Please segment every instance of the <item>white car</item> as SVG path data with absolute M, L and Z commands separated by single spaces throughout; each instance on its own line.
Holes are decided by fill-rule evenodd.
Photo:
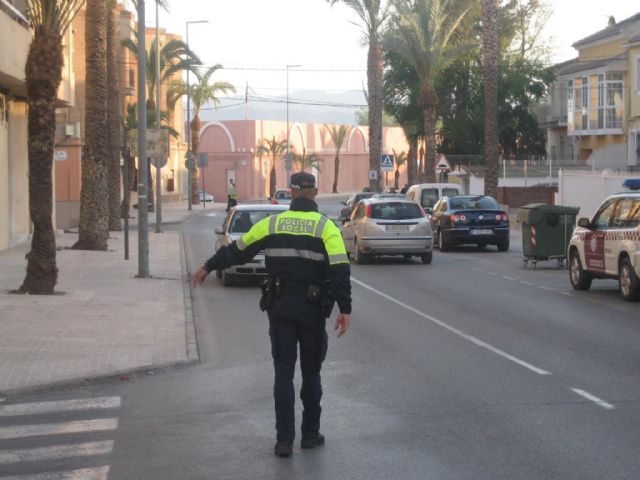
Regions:
M 288 205 L 270 204 L 241 204 L 230 209 L 221 227 L 216 227 L 215 232 L 216 236 L 215 247 L 216 252 L 222 246 L 226 246 L 238 239 L 252 227 L 255 223 L 268 216 L 284 211 L 288 210 Z M 263 250 L 250 261 L 245 264 L 230 267 L 224 270 L 216 270 L 216 276 L 221 279 L 224 286 L 229 286 L 237 279 L 242 277 L 249 278 L 266 275 L 265 259 Z
M 577 290 L 589 290 L 593 279 L 604 278 L 614 278 L 618 280 L 619 291 L 622 298 L 627 301 L 640 300 L 640 191 L 630 191 L 610 196 L 604 201 L 592 219 L 579 218 L 568 247 L 568 252 L 571 285 Z
M 274 204 L 288 205 L 291 203 L 292 197 L 291 193 L 289 189 L 277 189 L 271 201 Z
M 201 202 L 214 202 L 214 198 L 212 194 L 205 192 L 201 190 L 198 190 L 197 193 L 199 197 Z
M 430 224 L 423 210 L 417 203 L 402 198 L 369 198 L 357 203 L 349 219 L 345 221 L 341 229 L 347 252 L 354 257 L 354 261 L 358 264 L 366 263 L 368 259 L 378 256 L 387 255 L 401 255 L 408 259 L 413 256 L 420 257 L 424 264 L 431 264 L 433 254 L 433 238 Z

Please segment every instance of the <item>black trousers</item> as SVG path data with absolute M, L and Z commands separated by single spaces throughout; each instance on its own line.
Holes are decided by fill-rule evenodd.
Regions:
M 236 199 L 231 197 L 232 196 L 228 196 L 228 201 L 226 209 L 227 212 L 233 207 L 237 205 L 237 201 Z
M 269 311 L 269 333 L 271 341 L 275 373 L 274 392 L 277 440 L 293 442 L 295 435 L 295 394 L 293 381 L 297 357 L 298 343 L 300 347 L 300 364 L 302 376 L 302 383 L 300 394 L 303 406 L 301 432 L 303 438 L 316 436 L 319 432 L 320 424 L 322 390 L 320 372 L 327 350 L 327 336 L 324 317 L 320 314 L 320 307 L 309 303 L 305 298 L 286 295 L 275 299 Z

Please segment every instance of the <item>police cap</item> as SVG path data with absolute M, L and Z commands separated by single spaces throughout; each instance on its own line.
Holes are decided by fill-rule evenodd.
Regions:
M 290 180 L 290 185 L 292 189 L 308 189 L 315 188 L 316 184 L 315 182 L 315 178 L 312 174 L 305 172 L 298 172 L 291 175 Z

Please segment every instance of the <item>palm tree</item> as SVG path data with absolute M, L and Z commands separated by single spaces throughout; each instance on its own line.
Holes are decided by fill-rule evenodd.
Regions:
M 377 180 L 369 180 L 369 186 L 374 191 L 380 191 L 381 180 L 380 171 L 380 162 L 382 151 L 383 74 L 382 39 L 384 26 L 390 12 L 389 5 L 386 0 L 327 0 L 332 6 L 340 2 L 351 8 L 359 17 L 363 25 L 363 31 L 364 37 L 368 44 L 367 74 L 368 84 L 368 92 L 367 99 L 369 107 L 369 130 L 370 170 L 377 171 Z
M 55 2 L 48 0 L 27 0 L 27 8 L 34 37 L 30 45 L 25 68 L 28 102 L 28 152 L 29 174 L 29 208 L 33 231 L 30 251 L 27 255 L 27 266 L 25 279 L 19 289 L 20 293 L 37 294 L 52 294 L 57 281 L 56 246 L 52 217 L 53 199 L 52 167 L 55 138 L 55 116 L 57 93 L 62 78 L 63 56 L 62 38 L 78 11 L 82 6 L 85 0 L 59 0 Z
M 201 120 L 199 115 L 203 107 L 210 102 L 215 108 L 220 102 L 217 94 L 235 93 L 236 89 L 231 83 L 224 81 L 211 82 L 211 78 L 216 71 L 223 66 L 218 64 L 207 69 L 203 75 L 197 70 L 195 71 L 197 82 L 188 87 L 184 81 L 171 82 L 168 93 L 170 109 L 172 110 L 176 102 L 189 91 L 193 113 L 193 118 L 190 123 L 191 145 L 191 150 L 193 154 L 197 154 L 199 150 Z M 194 167 L 191 171 L 191 179 L 190 192 L 192 199 L 192 203 L 199 204 L 198 185 L 198 175 L 197 168 Z
M 272 199 L 276 190 L 276 160 L 286 153 L 287 149 L 287 144 L 286 140 L 280 141 L 275 140 L 277 139 L 273 135 L 271 139 L 261 139 L 256 149 L 256 153 L 258 156 L 267 155 L 271 158 L 271 163 L 269 189 L 269 195 Z
M 456 2 L 451 0 L 418 0 L 410 2 L 406 0 L 392 0 L 396 11 L 394 18 L 395 26 L 385 38 L 385 43 L 388 48 L 406 61 L 417 73 L 419 80 L 419 92 L 418 103 L 422 109 L 424 120 L 424 135 L 426 143 L 426 182 L 435 182 L 436 136 L 436 110 L 438 99 L 434 84 L 436 77 L 455 57 L 463 49 L 455 47 L 460 32 L 459 28 L 470 7 L 456 13 Z
M 400 173 L 399 168 L 407 162 L 408 158 L 404 151 L 398 153 L 393 149 L 392 149 L 395 159 L 396 169 L 394 173 L 394 187 L 397 191 L 399 188 L 399 181 Z
M 319 171 L 320 169 L 320 163 L 323 159 L 315 153 L 311 153 L 307 154 L 306 150 L 307 149 L 303 148 L 302 153 L 292 153 L 292 162 L 298 171 L 305 171 L 306 168 L 314 168 Z
M 347 137 L 351 130 L 351 126 L 342 125 L 338 126 L 334 125 L 325 125 L 325 127 L 328 131 L 334 145 L 335 150 L 334 171 L 334 178 L 332 190 L 333 193 L 337 193 L 337 188 L 339 176 L 340 159 L 339 156 L 340 151 Z
M 119 35 L 119 19 L 116 1 L 112 0 L 108 4 L 107 25 L 107 69 L 108 85 L 107 108 L 108 161 L 107 184 L 109 203 L 109 230 L 114 231 L 122 230 L 120 219 L 121 215 L 120 201 L 121 197 L 120 166 L 120 151 L 122 140 L 120 117 L 120 104 L 119 89 L 120 81 L 118 57 Z
M 106 250 L 109 233 L 109 216 L 107 183 L 108 143 L 105 134 L 107 130 L 107 99 L 108 95 L 106 46 L 107 42 L 107 3 L 103 0 L 87 0 L 85 38 L 86 92 L 85 129 L 85 145 L 82 158 L 81 190 L 79 228 L 79 238 L 72 248 L 87 250 Z
M 169 83 L 172 77 L 184 71 L 189 70 L 197 75 L 197 68 L 201 63 L 200 59 L 188 47 L 183 41 L 175 39 L 171 39 L 160 48 L 160 85 Z M 153 42 L 147 54 L 146 72 L 147 84 L 147 108 L 151 109 L 155 109 L 156 90 L 158 83 L 156 67 L 157 57 L 157 47 L 156 42 Z M 129 38 L 122 41 L 122 45 L 128 49 L 137 59 L 138 51 L 138 37 L 137 32 L 133 31 L 134 39 Z
M 483 71 L 484 77 L 485 99 L 484 143 L 485 181 L 484 193 L 497 199 L 498 189 L 498 140 L 497 115 L 498 57 L 499 53 L 498 32 L 498 22 L 499 0 L 482 0 L 483 49 L 484 53 Z

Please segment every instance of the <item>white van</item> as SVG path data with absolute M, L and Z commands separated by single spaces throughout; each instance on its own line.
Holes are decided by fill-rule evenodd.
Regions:
M 450 197 L 453 196 L 460 195 L 460 185 L 451 183 L 424 183 L 411 186 L 407 191 L 406 198 L 420 204 L 425 210 L 430 212 L 435 204 L 441 197 L 446 196 Z

